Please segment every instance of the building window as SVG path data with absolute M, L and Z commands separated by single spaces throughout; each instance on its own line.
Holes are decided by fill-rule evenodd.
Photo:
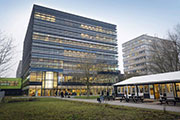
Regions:
M 35 11 L 34 17 L 37 19 L 39 19 L 51 22 L 55 22 L 56 20 L 55 16 L 47 14 L 36 12 Z
M 53 88 L 53 72 L 46 72 L 46 77 L 45 84 L 45 88 Z

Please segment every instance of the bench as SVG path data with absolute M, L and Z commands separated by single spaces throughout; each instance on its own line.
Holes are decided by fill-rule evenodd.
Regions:
M 139 101 L 143 102 L 144 98 L 144 96 L 138 96 L 134 94 L 132 94 L 128 96 L 128 101 L 133 100 L 134 103 L 135 101 L 135 103 Z
M 177 97 L 169 98 L 167 96 L 166 101 L 167 105 L 169 102 L 173 102 L 174 104 L 175 106 L 176 104 L 176 102 L 180 102 L 180 98 Z
M 104 96 L 104 100 L 106 101 L 110 101 L 115 100 L 114 96 Z
M 161 104 L 165 103 L 168 104 L 169 102 L 173 102 L 175 106 L 177 102 L 180 102 L 180 98 L 178 97 L 174 97 L 173 93 L 167 93 L 167 95 L 165 96 L 160 97 L 160 100 L 158 100 L 162 103 Z
M 161 104 L 165 104 L 166 102 L 166 93 L 162 94 L 160 94 L 160 99 L 159 100 Z
M 120 102 L 123 102 L 121 101 L 126 99 L 125 98 L 124 94 L 117 94 L 116 97 L 119 98 Z
M 166 103 L 166 97 L 162 96 L 162 98 L 161 96 L 159 100 L 161 104 Z
M 135 96 L 135 94 L 130 95 L 126 95 L 126 96 L 123 94 L 118 94 L 118 96 L 117 96 L 120 100 L 121 103 L 123 99 L 124 100 L 127 102 L 129 102 L 131 100 L 134 102 L 138 102 L 139 101 L 143 102 L 144 101 L 144 97 L 142 96 Z
M 134 102 L 142 101 L 141 102 L 143 103 L 144 99 L 144 96 L 134 96 Z
M 126 102 L 129 102 L 131 99 L 134 103 L 135 102 L 135 98 L 134 94 L 130 94 L 132 95 L 127 95 L 126 98 Z

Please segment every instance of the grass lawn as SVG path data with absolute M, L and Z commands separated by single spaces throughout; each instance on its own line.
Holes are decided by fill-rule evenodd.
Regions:
M 22 102 L 6 103 L 0 103 L 0 120 L 133 120 L 131 119 L 140 120 L 146 120 L 150 119 L 157 120 L 169 120 L 180 119 L 180 114 L 178 113 L 169 112 L 163 113 L 163 111 L 151 110 L 136 108 L 127 107 L 121 106 L 115 106 L 104 104 L 87 103 L 83 102 L 69 101 L 62 100 L 54 98 L 38 98 L 37 101 Z
M 88 96 L 90 97 L 84 96 L 76 96 L 73 98 L 84 99 L 96 99 L 100 96 Z

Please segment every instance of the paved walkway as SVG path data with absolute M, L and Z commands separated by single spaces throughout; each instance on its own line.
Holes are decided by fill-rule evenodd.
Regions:
M 180 106 L 176 106 L 164 105 L 165 104 L 161 105 L 155 105 L 151 103 L 137 103 L 129 102 L 129 103 L 117 101 L 106 101 L 103 103 L 101 104 L 105 104 L 115 105 L 124 106 L 134 107 L 141 108 L 145 108 L 149 109 L 162 110 L 166 109 L 166 111 L 179 112 L 180 112 Z M 68 98 L 64 98 L 56 97 L 56 98 L 65 100 L 76 101 L 87 102 L 94 103 L 98 103 L 96 99 L 84 99 Z

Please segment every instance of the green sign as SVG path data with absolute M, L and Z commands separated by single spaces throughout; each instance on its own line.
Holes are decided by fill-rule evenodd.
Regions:
M 21 89 L 21 78 L 0 78 L 0 89 Z

